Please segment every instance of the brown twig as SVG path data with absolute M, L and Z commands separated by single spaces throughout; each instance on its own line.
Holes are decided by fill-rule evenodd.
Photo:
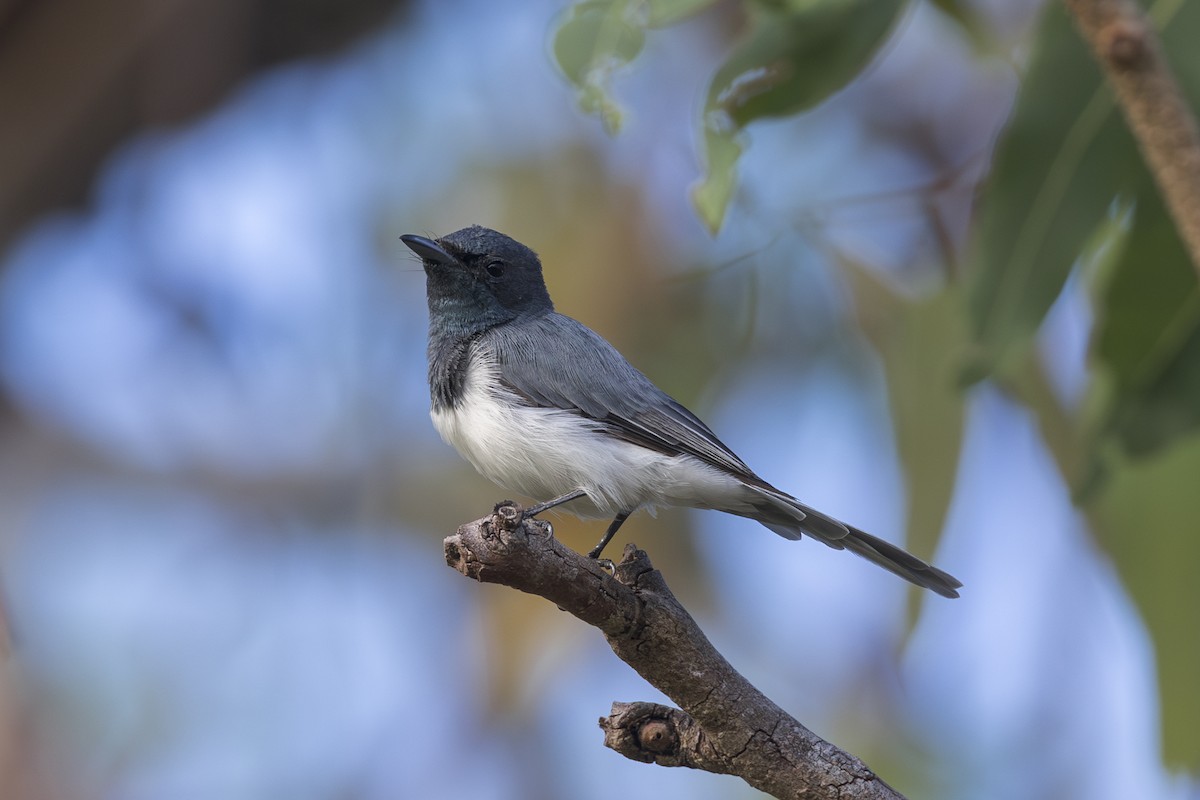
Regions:
M 751 785 L 778 798 L 902 800 L 901 796 L 854 756 L 819 738 L 758 691 L 719 654 L 673 595 L 644 552 L 630 544 L 610 576 L 596 560 L 579 555 L 555 541 L 546 522 L 523 520 L 519 507 L 502 503 L 492 516 L 463 526 L 443 543 L 448 564 L 467 576 L 483 582 L 501 584 L 543 597 L 601 631 L 616 655 L 680 706 L 681 710 L 650 703 L 613 703 L 611 716 L 601 719 L 606 745 L 627 757 L 666 766 L 688 766 L 716 773 L 738 775 Z
M 1200 132 L 1195 119 L 1171 71 L 1152 23 L 1135 0 L 1064 0 L 1083 36 L 1089 43 L 1115 91 L 1118 103 L 1137 141 L 1196 270 L 1200 275 Z

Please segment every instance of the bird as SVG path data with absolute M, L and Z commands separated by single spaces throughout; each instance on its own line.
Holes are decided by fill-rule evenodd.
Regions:
M 962 582 L 897 546 L 814 509 L 762 479 L 702 421 L 633 366 L 604 338 L 578 321 L 555 311 L 536 252 L 499 231 L 475 224 L 436 239 L 410 233 L 399 237 L 423 262 L 429 315 L 428 368 L 432 422 L 440 436 L 487 478 L 503 488 L 542 502 L 525 510 L 526 517 L 560 505 L 580 518 L 612 517 L 602 540 L 588 555 L 596 559 L 629 516 L 640 509 L 673 506 L 713 509 L 757 521 L 775 533 L 792 541 L 808 536 L 833 548 L 849 550 L 907 580 L 947 598 L 957 597 Z

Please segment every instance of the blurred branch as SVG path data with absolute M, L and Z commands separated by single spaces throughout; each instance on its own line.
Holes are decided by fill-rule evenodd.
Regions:
M 1196 270 L 1200 274 L 1200 131 L 1166 59 L 1152 23 L 1135 0 L 1064 0 L 1083 36 L 1089 43 L 1115 91 L 1118 102 L 1160 190 Z
M 754 787 L 780 798 L 868 798 L 896 800 L 902 797 L 855 757 L 816 736 L 756 689 L 717 652 L 650 563 L 646 553 L 629 544 L 610 576 L 597 561 L 577 554 L 553 539 L 548 523 L 524 519 L 518 506 L 505 502 L 491 516 L 465 525 L 443 542 L 447 563 L 468 577 L 541 596 L 601 631 L 617 656 L 680 706 L 681 710 L 649 703 L 613 703 L 611 716 L 601 719 L 606 745 L 629 758 L 669 766 L 683 766 L 739 776 Z
M 12 656 L 12 640 L 11 627 L 8 621 L 8 615 L 4 599 L 4 595 L 0 593 L 0 666 Z
M 0 0 L 0 106 L 5 112 L 0 139 L 0 250 L 34 218 L 62 205 L 82 203 L 98 169 L 119 143 L 146 129 L 155 130 L 184 123 L 221 102 L 236 85 L 260 68 L 290 59 L 328 53 L 386 25 L 405 0 L 358 0 L 350 4 L 333 0 L 146 0 Z

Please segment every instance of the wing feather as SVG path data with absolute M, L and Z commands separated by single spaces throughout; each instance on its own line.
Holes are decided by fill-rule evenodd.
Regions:
M 698 418 L 651 382 L 602 337 L 571 318 L 553 312 L 490 331 L 479 343 L 494 352 L 501 382 L 532 405 L 572 411 L 604 425 L 610 434 L 668 455 L 689 455 L 754 485 L 767 485 Z
M 752 513 L 731 509 L 723 509 L 755 519 L 782 536 L 796 540 L 803 531 L 833 548 L 850 550 L 912 582 L 948 597 L 957 597 L 961 582 L 895 546 L 814 510 L 762 480 L 697 417 L 659 389 L 599 335 L 570 318 L 553 312 L 490 330 L 481 337 L 477 346 L 488 347 L 495 357 L 500 383 L 532 405 L 566 410 L 596 421 L 610 434 L 668 455 L 688 455 L 726 472 L 758 490 L 762 499 Z

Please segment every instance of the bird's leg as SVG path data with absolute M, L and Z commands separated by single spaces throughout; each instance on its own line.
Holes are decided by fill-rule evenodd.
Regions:
M 579 498 L 585 496 L 586 492 L 581 488 L 545 502 L 537 504 L 528 508 L 523 510 L 523 516 L 529 518 L 555 507 Z
M 587 554 L 589 558 L 597 559 L 625 521 L 629 516 L 631 512 L 619 512 L 609 526 L 600 542 Z

